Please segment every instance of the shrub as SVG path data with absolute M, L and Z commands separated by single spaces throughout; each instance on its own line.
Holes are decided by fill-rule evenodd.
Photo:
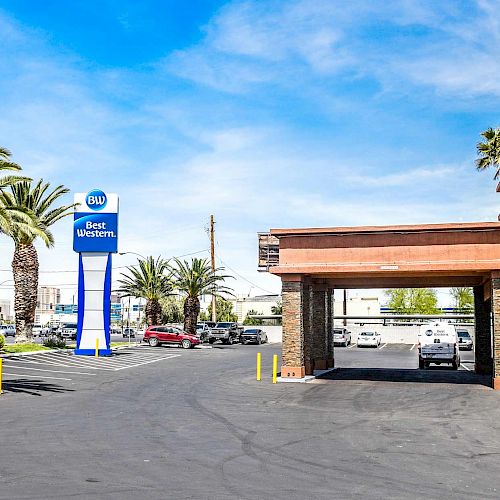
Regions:
M 65 340 L 57 336 L 49 336 L 44 340 L 43 344 L 45 347 L 54 348 L 58 348 L 62 349 L 66 348 L 66 344 Z
M 5 338 L 1 333 L 0 336 L 0 350 L 2 350 L 4 348 L 5 344 Z

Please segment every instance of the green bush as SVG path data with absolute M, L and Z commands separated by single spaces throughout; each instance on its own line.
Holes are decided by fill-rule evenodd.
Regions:
M 65 340 L 57 336 L 49 336 L 44 340 L 43 345 L 46 346 L 44 347 L 65 349 L 66 348 L 66 344 Z
M 3 335 L 1 333 L 0 335 L 0 350 L 2 350 L 4 348 L 5 344 L 5 339 Z

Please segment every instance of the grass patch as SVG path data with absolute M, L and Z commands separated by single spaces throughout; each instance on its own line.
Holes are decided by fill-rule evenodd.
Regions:
M 49 348 L 39 344 L 31 343 L 27 343 L 25 344 L 6 344 L 2 351 L 5 353 L 15 353 L 30 352 L 44 350 L 48 350 Z

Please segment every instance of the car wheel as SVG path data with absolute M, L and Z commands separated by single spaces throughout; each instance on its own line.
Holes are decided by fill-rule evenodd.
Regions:
M 228 345 L 232 345 L 233 343 L 233 338 L 231 337 L 229 337 L 227 341 L 227 342 Z
M 419 369 L 423 369 L 424 367 L 424 360 L 420 358 L 419 359 Z
M 159 342 L 157 338 L 155 337 L 150 337 L 148 341 L 150 346 L 153 347 L 157 347 L 159 346 Z
M 190 349 L 192 346 L 191 342 L 187 339 L 183 339 L 181 344 L 183 349 Z
M 215 340 L 213 339 L 209 339 L 208 343 L 209 341 L 209 344 L 214 344 Z
M 246 341 L 243 339 L 241 339 L 241 343 L 242 345 L 246 345 Z
M 453 360 L 452 365 L 452 369 L 454 370 L 458 370 L 459 366 L 459 363 L 455 360 Z

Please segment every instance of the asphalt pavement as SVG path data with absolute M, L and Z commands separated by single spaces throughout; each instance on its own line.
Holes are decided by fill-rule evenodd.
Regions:
M 272 354 L 279 353 L 280 345 L 249 346 L 216 346 L 212 349 L 185 350 L 175 347 L 125 349 L 108 359 L 78 359 L 65 352 L 5 360 L 5 371 L 16 374 L 6 378 L 7 392 L 0 397 L 2 428 L 0 463 L 0 499 L 64 499 L 68 498 L 129 499 L 411 499 L 420 498 L 497 499 L 500 495 L 500 394 L 490 389 L 470 370 L 472 353 L 463 353 L 464 364 L 458 372 L 439 367 L 425 371 L 428 380 L 393 378 L 395 371 L 404 370 L 418 374 L 413 346 L 386 346 L 381 349 L 336 348 L 337 368 L 329 378 L 306 384 L 271 384 Z M 255 352 L 263 353 L 263 381 L 255 381 Z M 378 373 L 378 377 L 364 377 L 360 371 Z

